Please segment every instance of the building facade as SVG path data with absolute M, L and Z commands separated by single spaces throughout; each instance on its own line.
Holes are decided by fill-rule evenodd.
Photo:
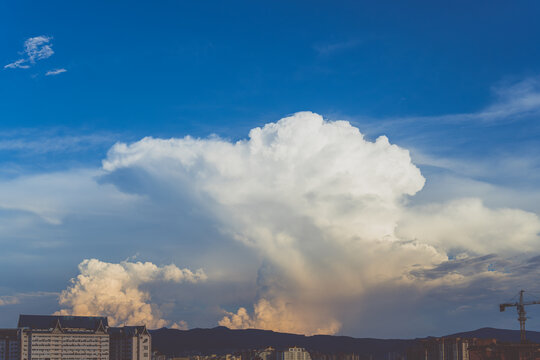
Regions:
M 109 360 L 109 335 L 107 331 L 108 326 L 106 317 L 57 316 L 31 315 L 19 315 L 18 332 L 20 344 L 20 360 Z
M 17 329 L 0 329 L 0 360 L 20 360 L 20 343 L 18 339 L 18 333 Z
M 310 353 L 312 360 L 360 360 L 360 356 L 358 354 L 352 353 L 326 353 L 314 352 L 310 352 Z M 385 358 L 385 360 L 403 360 L 401 359 L 393 359 Z
M 123 327 L 113 327 L 109 328 L 110 340 L 110 360 L 150 360 L 152 354 L 151 341 L 151 337 L 145 326 L 125 326 Z
M 311 360 L 311 358 L 310 354 L 306 349 L 298 347 L 293 347 L 283 351 L 280 355 L 279 360 Z
M 406 359 L 409 360 L 470 360 L 470 349 L 476 345 L 488 341 L 492 341 L 492 339 L 484 340 L 473 338 L 445 337 L 439 338 L 431 338 L 420 340 L 416 346 L 412 347 L 407 350 Z

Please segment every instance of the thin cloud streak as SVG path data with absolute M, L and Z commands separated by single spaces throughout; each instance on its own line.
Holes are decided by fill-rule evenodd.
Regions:
M 56 69 L 47 71 L 45 75 L 48 76 L 52 76 L 67 72 L 67 70 L 63 68 L 59 68 L 61 69 Z
M 25 64 L 26 60 L 27 59 L 20 59 L 12 63 L 8 64 L 4 66 L 4 69 L 11 69 L 20 68 L 25 69 L 30 68 L 30 65 Z
M 20 152 L 26 155 L 30 155 L 52 153 L 71 153 L 80 151 L 103 145 L 111 145 L 118 139 L 116 134 L 103 133 L 87 134 L 62 134 L 60 129 L 52 129 L 43 131 L 39 129 L 28 129 L 20 132 L 0 132 L 0 151 L 7 151 Z
M 37 291 L 39 292 L 18 293 L 14 295 L 10 295 L 0 296 L 0 306 L 14 305 L 20 303 L 26 299 L 30 298 L 49 297 L 57 297 L 61 294 L 57 292 L 53 292 Z

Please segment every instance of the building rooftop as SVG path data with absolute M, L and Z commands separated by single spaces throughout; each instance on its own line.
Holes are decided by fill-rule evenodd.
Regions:
M 125 326 L 123 327 L 110 327 L 108 330 L 109 334 L 114 335 L 121 335 L 134 336 L 140 334 L 144 334 L 148 335 L 148 330 L 147 332 L 146 326 Z
M 17 337 L 17 333 L 18 329 L 0 329 L 0 338 L 13 337 Z
M 72 329 L 82 331 L 96 331 L 101 326 L 107 328 L 108 326 L 108 322 L 107 317 L 79 316 L 66 316 L 44 315 L 19 315 L 18 328 L 24 328 L 48 330 L 58 327 L 58 326 L 63 329 Z

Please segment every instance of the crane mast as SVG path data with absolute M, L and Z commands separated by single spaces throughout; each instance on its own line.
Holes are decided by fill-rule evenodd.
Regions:
M 523 294 L 524 294 L 524 290 L 521 290 L 519 294 L 519 302 L 511 303 L 506 303 L 500 304 L 500 311 L 503 312 L 508 307 L 516 307 L 518 315 L 518 320 L 520 324 L 520 337 L 521 343 L 526 343 L 526 334 L 525 327 L 526 315 L 525 306 L 530 305 L 536 304 L 540 304 L 540 301 L 535 301 L 525 302 Z

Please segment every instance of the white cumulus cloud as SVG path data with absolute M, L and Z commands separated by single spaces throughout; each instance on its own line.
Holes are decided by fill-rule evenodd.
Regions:
M 94 259 L 87 259 L 79 264 L 80 274 L 71 281 L 71 285 L 60 294 L 60 304 L 63 308 L 55 314 L 62 315 L 97 315 L 108 316 L 110 325 L 135 325 L 144 324 L 151 328 L 159 328 L 165 326 L 180 327 L 184 328 L 186 324 L 182 321 L 174 324 L 162 318 L 157 305 L 151 303 L 150 293 L 141 289 L 141 285 L 163 281 L 196 283 L 207 279 L 206 273 L 200 269 L 194 272 L 188 269 L 181 269 L 172 264 L 161 267 L 149 262 L 134 262 L 124 261 L 120 263 L 109 263 Z

